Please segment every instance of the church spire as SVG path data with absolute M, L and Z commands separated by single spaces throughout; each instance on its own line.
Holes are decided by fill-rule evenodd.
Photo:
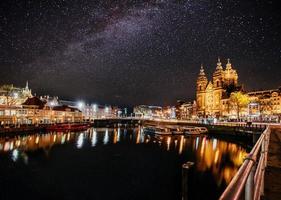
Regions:
M 26 86 L 25 89 L 28 90 L 29 89 L 29 85 L 27 80 L 26 82 Z
M 201 76 L 205 76 L 205 74 L 203 64 L 201 64 L 200 72 L 199 75 Z
M 218 56 L 218 60 L 216 69 L 218 70 L 222 70 L 223 69 L 222 64 L 219 57 Z
M 227 60 L 226 68 L 227 70 L 231 70 L 232 68 L 229 57 Z

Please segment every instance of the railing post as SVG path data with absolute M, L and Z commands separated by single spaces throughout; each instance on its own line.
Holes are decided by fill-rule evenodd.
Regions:
M 195 164 L 192 162 L 187 162 L 182 165 L 182 200 L 188 200 L 188 179 L 190 168 Z
M 267 159 L 265 155 L 266 155 L 266 147 L 267 137 L 267 133 L 265 133 L 265 136 L 261 146 L 261 152 L 264 156 L 263 157 L 261 169 L 262 170 L 261 177 L 262 175 L 261 180 L 262 178 L 261 183 L 260 195 L 264 195 L 264 176 L 266 165 Z
M 248 176 L 245 187 L 245 200 L 253 200 L 254 194 L 254 173 L 255 175 L 254 170 L 255 172 L 254 168 L 255 168 L 254 166 L 251 170 L 250 174 Z

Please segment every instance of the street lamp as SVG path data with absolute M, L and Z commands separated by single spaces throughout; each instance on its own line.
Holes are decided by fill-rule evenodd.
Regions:
M 108 113 L 109 111 L 109 107 L 105 107 L 105 112 Z
M 16 100 L 19 96 L 20 95 L 16 92 L 14 92 L 13 95 Z
M 85 106 L 84 102 L 80 101 L 77 103 L 79 109 L 83 109 L 84 105 Z
M 96 112 L 97 112 L 97 105 L 95 103 L 93 106 L 93 111 Z

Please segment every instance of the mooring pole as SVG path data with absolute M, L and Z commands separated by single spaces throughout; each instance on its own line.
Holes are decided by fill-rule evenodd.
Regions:
M 188 200 L 188 179 L 190 168 L 195 164 L 192 162 L 187 162 L 182 165 L 182 200 Z

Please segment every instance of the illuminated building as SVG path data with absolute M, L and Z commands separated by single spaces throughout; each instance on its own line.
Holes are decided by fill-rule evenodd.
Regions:
M 280 120 L 281 116 L 281 86 L 277 89 L 265 90 L 248 92 L 251 102 L 248 107 L 249 117 L 253 120 L 269 121 L 276 120 Z
M 163 116 L 162 107 L 158 106 L 139 105 L 134 107 L 134 111 L 133 111 L 136 117 L 151 118 L 162 118 Z
M 82 112 L 75 108 L 70 107 L 65 105 L 59 106 L 61 105 L 54 106 L 52 107 L 48 106 L 46 101 L 42 101 L 39 97 L 31 97 L 26 100 L 20 107 L 8 107 L 0 109 L 0 118 L 1 124 L 39 124 L 54 123 L 77 122 L 82 122 L 83 118 Z
M 235 69 L 233 69 L 229 59 L 228 59 L 225 70 L 222 65 L 219 58 L 217 64 L 217 65 L 212 77 L 212 80 L 208 81 L 208 79 L 205 74 L 203 66 L 201 66 L 200 72 L 197 79 L 196 98 L 197 106 L 197 114 L 200 116 L 208 116 L 217 117 L 221 116 L 223 111 L 222 106 L 223 99 L 228 99 L 231 93 L 232 92 L 241 90 L 243 88 L 240 86 L 238 86 L 238 75 Z
M 202 117 L 208 117 L 237 118 L 237 113 L 231 104 L 230 99 L 229 99 L 232 92 L 240 91 L 248 95 L 250 103 L 246 107 L 241 108 L 240 115 L 241 119 L 245 120 L 266 121 L 276 121 L 280 120 L 281 116 L 281 88 L 268 90 L 245 92 L 242 86 L 238 84 L 238 75 L 236 70 L 232 66 L 229 59 L 224 70 L 219 58 L 217 64 L 214 74 L 213 72 L 212 80 L 208 81 L 208 79 L 205 73 L 203 66 L 201 66 L 200 72 L 197 79 L 196 90 L 197 116 Z
M 92 104 L 87 104 L 82 101 L 76 102 L 73 101 L 59 100 L 59 104 L 64 105 L 68 105 L 68 106 L 76 108 L 82 111 L 84 120 L 89 121 L 99 118 L 113 118 L 118 116 L 118 111 L 120 111 L 121 110 L 117 107 L 112 106 L 108 105 L 102 106 L 104 105 Z
M 176 111 L 176 118 L 179 119 L 184 120 L 188 120 L 194 118 L 196 114 L 196 101 L 192 102 L 184 102 L 179 100 L 178 102 L 177 100 Z
M 24 88 L 14 87 L 13 85 L 4 85 L 0 86 L 0 106 L 4 107 L 5 106 L 18 106 L 25 102 L 27 98 L 29 98 L 33 96 L 31 90 L 32 89 L 29 89 L 28 81 L 27 80 L 26 85 Z M 6 88 L 4 87 L 6 86 Z
M 168 106 L 164 107 L 156 106 L 140 105 L 134 107 L 134 113 L 135 117 L 147 118 L 164 119 L 175 119 L 176 117 L 176 107 L 172 106 Z

